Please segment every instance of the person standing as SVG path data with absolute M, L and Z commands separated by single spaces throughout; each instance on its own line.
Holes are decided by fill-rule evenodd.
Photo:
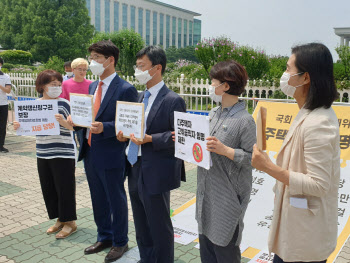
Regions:
M 276 179 L 276 183 L 273 189 L 275 194 L 273 214 L 268 243 L 269 251 L 275 254 L 273 263 L 296 262 L 300 263 L 304 262 L 325 263 L 336 247 L 337 243 L 338 215 L 338 192 L 340 176 L 340 140 L 338 119 L 331 106 L 338 96 L 333 73 L 333 60 L 330 50 L 324 45 L 317 42 L 292 47 L 292 54 L 287 63 L 287 68 L 280 80 L 280 86 L 283 93 L 288 96 L 294 97 L 300 110 L 293 121 L 280 149 L 274 164 L 266 153 L 259 150 L 255 144 L 252 160 L 252 165 L 257 169 L 262 171 Z
M 135 68 L 135 77 L 142 84 L 146 84 L 147 89 L 139 95 L 138 102 L 145 104 L 145 135 L 143 141 L 138 141 L 132 133 L 126 153 L 129 165 L 127 173 L 130 196 L 136 232 L 136 238 L 142 263 L 174 263 L 174 233 L 170 215 L 170 191 L 179 187 L 181 179 L 185 178 L 184 162 L 174 157 L 174 151 L 175 145 L 173 141 L 171 132 L 174 131 L 174 111 L 186 112 L 186 106 L 184 100 L 177 94 L 169 89 L 164 83 L 162 76 L 166 67 L 166 54 L 162 48 L 155 46 L 149 46 L 136 53 L 137 60 Z M 128 141 L 120 131 L 117 138 L 122 142 Z
M 77 219 L 76 210 L 76 200 L 75 195 L 76 191 L 75 176 L 75 164 L 76 152 L 72 136 L 73 126 L 68 123 L 66 119 L 70 113 L 70 106 L 68 101 L 59 97 L 62 91 L 61 85 L 62 83 L 62 76 L 59 72 L 52 70 L 43 70 L 37 77 L 35 85 L 37 91 L 44 95 L 39 100 L 58 100 L 58 113 L 54 116 L 60 125 L 60 135 L 36 136 L 36 146 L 37 164 L 40 182 L 44 199 L 48 214 L 50 219 L 57 219 L 56 223 L 46 231 L 47 234 L 52 234 L 58 232 L 55 239 L 62 239 L 67 237 L 76 232 L 77 228 L 75 221 Z M 20 122 L 14 121 L 14 127 L 16 131 L 20 126 Z
M 63 82 L 68 80 L 72 78 L 73 78 L 74 75 L 71 65 L 72 62 L 70 61 L 68 61 L 64 63 L 64 67 L 66 75 L 63 78 Z
M 9 152 L 8 151 L 4 146 L 6 134 L 6 128 L 8 116 L 8 105 L 7 94 L 11 92 L 11 81 L 9 75 L 2 72 L 1 69 L 4 63 L 3 59 L 0 56 L 0 152 L 5 153 Z
M 207 139 L 207 150 L 211 152 L 212 164 L 209 170 L 198 167 L 197 172 L 196 217 L 198 227 L 201 262 L 206 263 L 241 263 L 241 252 L 239 246 L 241 241 L 243 228 L 243 220 L 249 201 L 252 184 L 252 173 L 251 158 L 254 145 L 256 141 L 256 126 L 254 120 L 245 108 L 245 102 L 239 100 L 239 96 L 244 92 L 248 77 L 247 73 L 243 66 L 233 60 L 218 63 L 213 66 L 210 72 L 211 84 L 209 94 L 212 100 L 221 105 L 212 109 L 209 114 L 210 122 L 210 135 Z
M 119 101 L 137 102 L 137 90 L 129 83 L 120 78 L 116 73 L 115 69 L 119 56 L 119 49 L 110 41 L 101 41 L 91 45 L 88 50 L 90 53 L 89 60 L 92 73 L 99 76 L 99 80 L 92 83 L 89 88 L 89 94 L 94 95 L 94 106 L 95 120 L 90 129 L 83 128 L 83 142 L 80 148 L 79 160 L 84 159 L 84 165 L 89 186 L 93 207 L 94 219 L 97 226 L 97 242 L 84 250 L 84 254 L 90 254 L 97 253 L 108 247 L 112 247 L 106 257 L 104 262 L 112 262 L 121 257 L 128 249 L 128 213 L 126 192 L 124 187 L 125 175 L 125 153 L 126 143 L 118 141 L 116 137 L 115 128 L 116 102 Z
M 67 80 L 62 83 L 62 93 L 59 97 L 64 98 L 70 101 L 70 93 L 87 94 L 89 93 L 89 85 L 93 82 L 90 80 L 88 80 L 84 77 L 86 77 L 86 73 L 88 69 L 88 61 L 82 58 L 78 58 L 74 60 L 73 60 L 71 64 L 72 72 L 74 73 L 72 78 L 71 78 Z

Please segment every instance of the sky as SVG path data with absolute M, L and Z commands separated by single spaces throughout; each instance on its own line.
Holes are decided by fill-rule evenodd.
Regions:
M 323 43 L 331 50 L 334 60 L 339 59 L 335 49 L 340 44 L 340 38 L 334 32 L 334 27 L 350 27 L 350 0 L 296 0 L 292 1 L 280 0 L 160 0 L 160 1 L 202 14 L 198 19 L 202 20 L 202 38 L 215 37 L 225 35 L 241 45 L 247 45 L 265 50 L 268 55 L 280 55 L 289 56 L 293 45 L 301 44 L 315 41 Z

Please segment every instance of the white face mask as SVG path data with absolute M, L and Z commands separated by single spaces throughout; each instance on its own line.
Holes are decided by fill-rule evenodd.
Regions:
M 137 68 L 136 68 L 134 73 L 135 77 L 142 85 L 146 84 L 152 79 L 155 74 L 152 77 L 149 73 L 149 70 L 147 70 L 143 71 Z M 155 66 L 150 69 L 150 70 L 154 68 L 155 67 L 157 66 Z
M 62 88 L 61 86 L 49 87 L 51 86 L 47 87 L 47 89 L 46 93 L 50 98 L 54 99 L 60 96 L 62 92 Z
M 215 89 L 224 84 L 226 82 L 224 82 L 222 83 L 216 87 L 215 87 L 211 85 L 209 87 L 209 95 L 211 99 L 217 103 L 221 103 L 222 101 L 222 95 L 224 94 L 220 95 L 216 95 L 215 93 Z
M 288 73 L 284 72 L 280 80 L 280 87 L 282 92 L 286 95 L 290 97 L 293 97 L 297 87 L 303 86 L 303 84 L 296 86 L 295 87 L 288 84 L 290 78 L 297 75 L 303 74 L 304 72 L 303 73 L 299 73 L 292 75 L 291 75 Z
M 90 69 L 93 75 L 101 76 L 105 70 L 104 63 L 99 63 L 94 60 L 92 60 L 89 67 L 90 67 Z M 106 67 L 107 68 L 110 64 Z
M 66 72 L 66 75 L 69 77 L 73 76 L 73 72 Z

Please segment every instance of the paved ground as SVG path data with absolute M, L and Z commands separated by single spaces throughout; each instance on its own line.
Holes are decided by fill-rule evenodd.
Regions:
M 96 227 L 93 220 L 90 196 L 87 181 L 80 163 L 76 170 L 77 194 L 78 232 L 64 240 L 56 240 L 53 235 L 46 235 L 44 231 L 55 222 L 48 219 L 39 183 L 36 166 L 35 149 L 35 139 L 27 137 L 20 137 L 8 135 L 5 146 L 9 149 L 11 153 L 4 154 L 0 153 L 0 262 L 6 262 L 11 263 L 15 262 L 32 263 L 43 262 L 47 263 L 68 262 L 104 262 L 104 257 L 108 251 L 104 251 L 94 255 L 84 256 L 83 249 L 96 241 Z M 193 198 L 196 190 L 196 168 L 190 164 L 186 166 L 188 181 L 179 188 L 171 193 L 171 206 L 174 210 Z M 193 247 L 197 244 L 193 243 L 186 246 L 175 244 L 175 262 L 190 263 L 200 262 L 199 250 Z M 130 263 L 137 262 L 138 258 L 131 208 L 129 202 L 129 245 L 131 249 L 125 257 L 116 262 L 120 263 Z M 335 262 L 340 263 L 350 262 L 350 244 L 349 239 Z M 244 257 L 241 262 L 249 262 Z

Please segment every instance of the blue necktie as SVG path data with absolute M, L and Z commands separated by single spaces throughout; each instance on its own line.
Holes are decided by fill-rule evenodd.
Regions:
M 128 157 L 127 158 L 131 165 L 134 165 L 137 161 L 138 152 L 139 146 L 132 142 L 130 142 L 129 147 L 128 153 Z M 151 94 L 147 89 L 144 94 L 144 98 L 143 100 L 144 106 L 144 110 L 146 110 L 148 103 L 149 98 L 151 95 Z

